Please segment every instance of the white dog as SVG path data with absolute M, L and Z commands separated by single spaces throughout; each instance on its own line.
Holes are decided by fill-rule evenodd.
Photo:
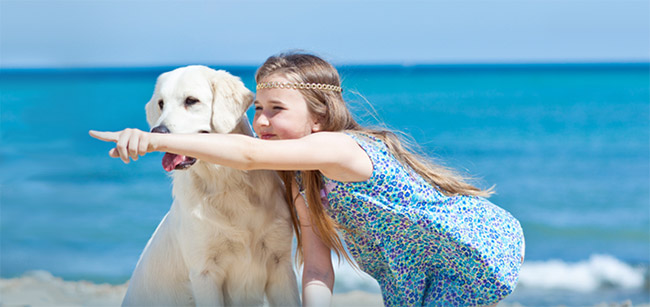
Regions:
M 164 168 L 172 173 L 174 202 L 146 246 L 131 277 L 123 305 L 135 306 L 150 305 L 162 306 L 177 305 L 234 305 L 247 306 L 264 304 L 264 294 L 270 305 L 295 306 L 300 304 L 291 254 L 292 232 L 289 213 L 279 178 L 273 171 L 242 171 L 197 160 L 193 158 L 166 153 L 162 160 Z M 245 112 L 252 102 L 252 94 L 239 79 L 224 71 L 218 71 L 202 66 L 188 66 L 159 75 L 153 96 L 146 106 L 147 120 L 153 132 L 168 133 L 229 133 L 252 134 Z

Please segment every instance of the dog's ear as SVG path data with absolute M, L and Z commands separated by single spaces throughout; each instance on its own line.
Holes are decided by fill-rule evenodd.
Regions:
M 154 94 L 149 102 L 145 105 L 146 116 L 147 124 L 148 122 L 150 128 L 154 128 L 153 127 L 159 118 L 161 114 L 161 111 L 158 104 L 156 95 Z
M 155 87 L 154 92 L 150 100 L 145 106 L 146 115 L 146 119 L 151 129 L 155 125 L 160 117 L 162 112 L 160 108 L 159 102 L 161 98 L 160 95 L 160 88 L 163 81 L 167 73 L 162 73 L 157 79 Z
M 214 131 L 221 133 L 228 133 L 232 131 L 245 113 L 248 108 L 252 103 L 253 99 L 253 93 L 245 87 L 242 81 L 238 77 L 234 76 L 223 70 L 219 70 L 214 73 L 211 79 L 211 84 L 213 92 L 212 113 L 211 123 Z

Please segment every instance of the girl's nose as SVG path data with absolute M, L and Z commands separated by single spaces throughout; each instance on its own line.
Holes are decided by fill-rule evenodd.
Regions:
M 269 124 L 268 118 L 265 116 L 263 112 L 261 112 L 255 116 L 254 121 L 257 125 L 262 126 L 268 126 Z

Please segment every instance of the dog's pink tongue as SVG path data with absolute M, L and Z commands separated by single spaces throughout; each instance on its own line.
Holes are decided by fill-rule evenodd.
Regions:
M 173 154 L 171 153 L 165 153 L 162 160 L 162 164 L 164 169 L 169 172 L 170 171 L 174 170 L 177 165 L 184 161 L 185 157 L 185 156 Z

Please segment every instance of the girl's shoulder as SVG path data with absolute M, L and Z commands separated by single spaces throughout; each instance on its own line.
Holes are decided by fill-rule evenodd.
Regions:
M 358 131 L 344 131 L 343 133 L 352 138 L 371 158 L 377 154 L 384 155 L 388 153 L 388 149 L 386 145 L 382 140 L 375 136 L 371 134 Z
M 306 141 L 320 144 L 325 147 L 347 145 L 351 144 L 350 139 L 359 145 L 364 149 L 367 147 L 386 147 L 383 141 L 374 135 L 362 131 L 348 130 L 342 131 L 325 131 L 314 133 L 304 137 Z
M 350 144 L 350 136 L 356 142 L 358 142 L 359 135 L 360 134 L 352 131 L 323 131 L 321 132 L 313 133 L 301 138 L 305 141 L 313 144 L 314 143 L 320 144 L 326 147 L 345 144 L 346 143 Z

